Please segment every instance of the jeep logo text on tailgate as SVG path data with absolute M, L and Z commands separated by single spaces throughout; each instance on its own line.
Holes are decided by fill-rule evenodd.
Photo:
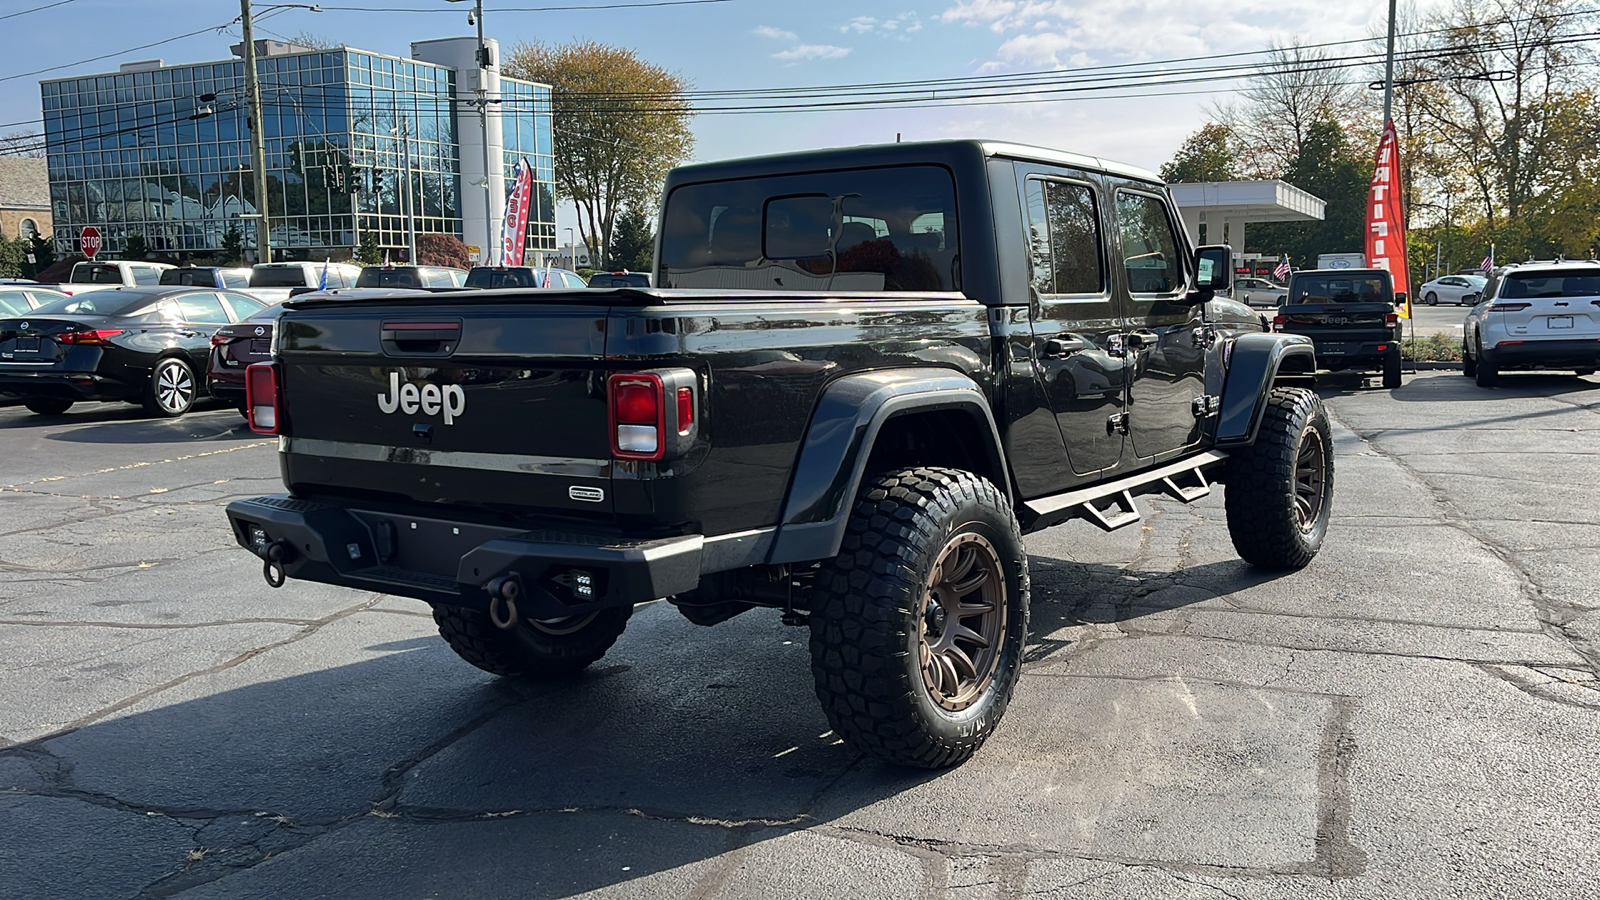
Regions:
M 465 411 L 464 389 L 458 385 L 446 385 L 442 387 L 431 382 L 420 386 L 410 382 L 401 383 L 399 371 L 391 372 L 389 391 L 387 395 L 379 394 L 377 400 L 381 413 L 390 414 L 400 411 L 408 415 L 416 414 L 419 410 L 426 416 L 438 415 L 442 411 L 444 424 L 449 425 Z

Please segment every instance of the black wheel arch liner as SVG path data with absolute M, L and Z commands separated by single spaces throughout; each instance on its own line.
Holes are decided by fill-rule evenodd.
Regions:
M 1012 501 L 1011 481 L 989 400 L 975 380 L 951 369 L 897 368 L 846 375 L 827 386 L 816 406 L 800 449 L 784 504 L 781 522 L 767 561 L 772 563 L 803 562 L 829 558 L 839 553 L 848 520 L 878 436 L 887 423 L 900 416 L 948 409 L 970 416 L 991 471 L 999 474 L 995 484 Z
M 1246 446 L 1254 442 L 1265 409 L 1268 396 L 1277 382 L 1280 369 L 1287 359 L 1303 357 L 1308 365 L 1302 377 L 1310 378 L 1316 369 L 1314 348 L 1311 338 L 1302 335 L 1266 333 L 1237 336 L 1230 349 L 1215 443 L 1217 447 Z

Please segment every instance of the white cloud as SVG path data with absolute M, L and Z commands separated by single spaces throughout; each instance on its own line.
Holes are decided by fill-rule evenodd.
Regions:
M 798 35 L 793 32 L 769 26 L 763 25 L 753 29 L 753 33 L 759 36 L 772 39 L 784 41 L 798 41 Z
M 869 16 L 856 16 L 836 29 L 842 33 L 859 35 L 877 33 L 903 40 L 903 35 L 915 33 L 922 30 L 923 25 L 916 11 L 908 11 L 891 18 L 880 18 Z
M 844 57 L 851 52 L 851 48 L 828 45 L 819 45 L 803 44 L 771 55 L 775 58 L 785 60 L 798 60 L 831 59 Z

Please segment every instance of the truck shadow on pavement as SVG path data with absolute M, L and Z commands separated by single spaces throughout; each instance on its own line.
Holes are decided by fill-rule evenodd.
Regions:
M 638 608 L 632 627 L 609 656 L 581 676 L 556 683 L 526 684 L 490 677 L 464 665 L 414 617 L 367 611 L 307 628 L 264 653 L 248 652 L 84 726 L 0 750 L 0 818 L 11 823 L 0 851 L 0 896 L 368 897 L 566 897 L 627 884 L 629 896 L 698 896 L 765 853 L 780 854 L 767 865 L 817 867 L 787 889 L 835 877 L 856 885 L 871 866 L 908 864 L 894 843 L 933 838 L 961 825 L 929 823 L 929 835 L 881 835 L 868 809 L 907 792 L 992 791 L 982 758 L 949 773 L 896 769 L 862 757 L 835 737 L 813 698 L 806 631 L 783 627 L 759 610 L 709 630 L 688 624 L 662 602 Z M 1125 622 L 1184 606 L 1273 577 L 1235 561 L 1161 574 L 1035 557 L 1034 634 L 1051 634 L 1066 625 Z M 1072 641 L 1034 640 L 1029 660 L 1073 652 Z M 305 671 L 327 657 L 357 661 Z
M 219 407 L 214 410 L 197 409 L 192 413 L 176 418 L 150 418 L 134 407 L 124 411 L 113 410 L 81 417 L 72 412 L 60 417 L 50 417 L 48 422 L 41 420 L 38 424 L 49 424 L 77 426 L 45 436 L 48 440 L 75 443 L 102 444 L 176 444 L 226 441 L 265 440 L 264 436 L 252 433 L 237 412 L 230 407 Z M 15 423 L 6 423 L 0 427 L 17 427 Z

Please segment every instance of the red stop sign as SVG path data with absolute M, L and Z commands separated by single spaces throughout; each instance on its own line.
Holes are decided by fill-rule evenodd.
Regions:
M 97 228 L 90 226 L 85 226 L 80 233 L 80 246 L 84 254 L 91 259 L 95 258 L 101 248 L 102 242 L 101 235 Z

